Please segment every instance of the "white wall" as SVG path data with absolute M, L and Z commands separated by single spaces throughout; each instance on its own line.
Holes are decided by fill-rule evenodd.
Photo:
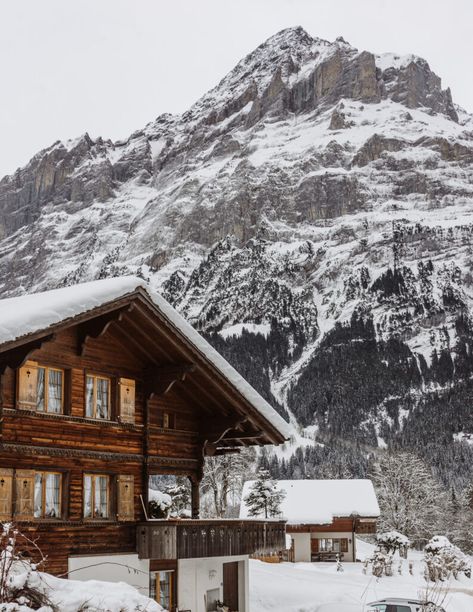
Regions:
M 124 582 L 138 589 L 142 595 L 149 595 L 149 560 L 139 560 L 137 554 L 110 554 L 108 555 L 78 556 L 70 556 L 68 562 L 69 578 L 76 580 L 98 580 L 114 582 Z M 131 572 L 128 568 L 132 568 Z
M 323 538 L 341 539 L 344 538 L 348 540 L 348 552 L 344 554 L 344 561 L 354 561 L 353 548 L 353 536 L 352 532 L 318 532 L 310 534 L 312 537 Z
M 178 587 L 177 602 L 180 609 L 188 609 L 194 612 L 206 612 L 205 594 L 208 590 L 219 589 L 221 601 L 223 597 L 223 563 L 239 561 L 239 612 L 249 612 L 249 598 L 248 579 L 249 569 L 248 556 L 230 556 L 228 557 L 220 557 L 178 560 Z
M 311 540 L 310 542 L 311 534 L 309 533 L 298 532 L 296 533 L 292 533 L 290 534 L 294 541 L 294 562 L 311 562 Z
M 346 538 L 348 541 L 348 552 L 344 554 L 344 561 L 354 561 L 353 546 L 353 534 L 350 532 L 322 532 L 312 533 L 297 532 L 288 534 L 294 539 L 294 562 L 311 562 L 311 538 L 330 538 L 337 539 Z

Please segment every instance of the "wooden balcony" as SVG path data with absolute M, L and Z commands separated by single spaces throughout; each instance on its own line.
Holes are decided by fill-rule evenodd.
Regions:
M 236 519 L 170 519 L 168 520 L 152 520 L 139 524 L 137 528 L 137 551 L 140 559 L 180 559 L 255 554 L 268 554 L 285 548 L 285 521 L 242 520 Z

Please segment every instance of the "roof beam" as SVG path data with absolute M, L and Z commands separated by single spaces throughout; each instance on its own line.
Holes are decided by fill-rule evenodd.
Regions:
M 129 306 L 113 311 L 104 314 L 95 318 L 89 320 L 78 325 L 77 330 L 78 353 L 80 356 L 84 356 L 90 341 L 97 339 L 104 335 L 114 321 L 121 321 L 125 313 L 129 311 L 132 307 L 130 304 Z
M 143 328 L 139 326 L 134 319 L 128 316 L 125 320 L 127 325 L 129 325 L 134 331 L 134 333 L 141 337 L 143 342 L 146 344 L 158 353 L 166 360 L 173 361 L 173 357 L 166 351 L 165 351 L 160 343 L 156 341 L 150 336 L 143 333 Z M 140 315 L 144 316 L 148 322 L 152 323 L 151 319 L 143 311 L 143 310 L 134 304 L 136 312 Z M 153 327 L 156 327 L 156 323 L 155 321 Z M 156 362 L 156 358 L 154 361 Z
M 21 367 L 27 360 L 33 351 L 37 350 L 42 348 L 43 344 L 54 340 L 56 336 L 54 334 L 50 334 L 31 341 L 17 347 L 1 355 L 0 356 L 0 375 L 3 375 L 8 367 L 15 369 Z
M 157 395 L 164 395 L 169 392 L 175 383 L 184 381 L 188 373 L 193 371 L 195 369 L 195 365 L 191 363 L 182 363 L 184 364 L 173 365 L 157 366 L 153 368 L 149 368 L 146 372 L 145 380 L 146 380 L 145 396 L 149 399 Z
M 129 333 L 124 326 L 116 323 L 112 327 L 113 334 L 123 347 L 138 355 L 142 358 L 144 357 L 145 361 L 149 361 L 153 363 L 155 360 L 155 356 L 152 355 L 135 336 Z M 134 347 L 134 352 L 132 347 Z
M 151 315 L 145 310 L 151 307 L 158 317 L 164 324 L 162 333 L 170 343 L 174 345 L 179 352 L 187 354 L 189 359 L 194 359 L 193 355 L 197 352 L 205 365 L 210 366 L 212 370 L 216 375 L 210 379 L 215 382 L 221 392 L 233 407 L 236 412 L 243 414 L 245 411 L 239 408 L 242 403 L 247 405 L 253 414 L 251 416 L 245 415 L 253 424 L 256 427 L 265 429 L 267 438 L 270 443 L 277 444 L 281 444 L 281 434 L 273 424 L 262 414 L 258 410 L 226 377 L 224 373 L 217 367 L 196 347 L 193 344 L 178 327 L 161 312 L 158 307 L 145 297 L 146 301 L 142 306 L 138 304 L 137 309 L 142 315 L 156 325 L 156 323 Z M 183 338 L 187 343 L 187 347 L 183 346 L 179 338 Z M 173 334 L 171 330 L 176 330 L 179 334 Z M 193 383 L 198 384 L 194 376 Z M 205 391 L 200 385 L 200 391 Z M 237 398 L 241 398 L 240 402 Z

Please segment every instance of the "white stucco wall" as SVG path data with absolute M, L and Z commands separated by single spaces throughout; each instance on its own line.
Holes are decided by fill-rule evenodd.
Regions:
M 206 612 L 205 596 L 208 590 L 219 589 L 219 599 L 223 600 L 223 563 L 239 561 L 239 612 L 249 612 L 249 590 L 248 586 L 249 578 L 249 569 L 248 556 L 231 556 L 196 559 L 178 560 L 178 586 L 177 601 L 179 608 L 184 610 L 188 609 L 194 612 Z
M 70 556 L 68 560 L 68 569 L 70 578 L 76 580 L 100 580 L 114 582 L 124 582 L 138 589 L 144 595 L 149 596 L 149 560 L 139 560 L 137 554 L 110 554 L 108 555 L 78 556 Z
M 310 534 L 312 537 L 323 538 L 341 539 L 344 538 L 348 540 L 348 552 L 344 554 L 344 561 L 354 561 L 353 548 L 353 536 L 352 532 L 318 532 Z
M 307 533 L 300 532 L 289 534 L 294 541 L 294 562 L 311 562 L 311 538 L 328 538 L 339 539 L 346 538 L 348 541 L 348 552 L 344 554 L 344 561 L 348 561 L 350 562 L 354 560 L 353 547 L 353 534 L 350 532 L 327 532 Z
M 310 541 L 311 533 L 301 533 L 292 533 L 290 534 L 294 541 L 294 562 L 311 562 L 311 543 Z

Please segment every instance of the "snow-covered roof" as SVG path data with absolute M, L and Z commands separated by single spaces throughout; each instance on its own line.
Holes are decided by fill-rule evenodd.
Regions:
M 291 427 L 223 357 L 160 295 L 151 289 L 145 281 L 133 276 L 118 277 L 94 281 L 49 291 L 0 300 L 0 346 L 37 332 L 46 330 L 50 327 L 126 296 L 141 288 L 145 291 L 152 303 L 169 322 L 228 380 L 249 403 L 287 439 L 292 433 Z
M 345 479 L 343 480 L 284 480 L 276 481 L 277 489 L 284 491 L 286 495 L 281 504 L 281 516 L 290 524 L 330 524 L 335 517 L 347 517 L 354 515 L 365 518 L 376 518 L 381 514 L 372 482 L 366 479 Z M 244 501 L 255 481 L 248 481 L 244 483 L 240 512 L 240 518 L 248 518 L 248 508 Z

